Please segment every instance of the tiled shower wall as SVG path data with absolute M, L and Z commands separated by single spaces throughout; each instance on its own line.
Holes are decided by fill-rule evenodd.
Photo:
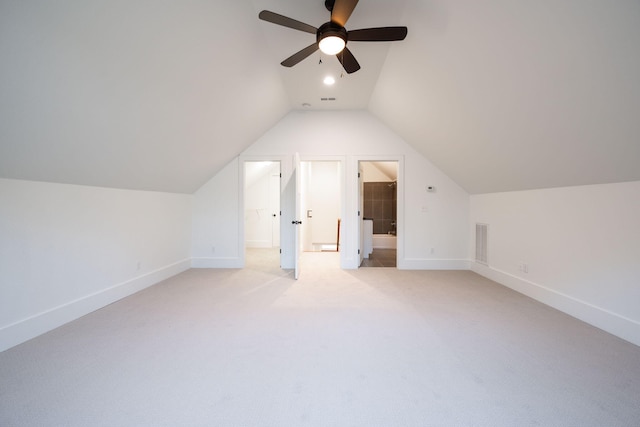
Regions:
M 363 217 L 366 219 L 373 219 L 373 234 L 396 234 L 397 198 L 396 184 L 389 182 L 364 182 L 364 210 Z

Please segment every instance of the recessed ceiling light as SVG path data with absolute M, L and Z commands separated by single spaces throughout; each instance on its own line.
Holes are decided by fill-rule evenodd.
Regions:
M 331 76 L 326 76 L 323 81 L 325 85 L 333 85 L 335 82 L 335 78 Z

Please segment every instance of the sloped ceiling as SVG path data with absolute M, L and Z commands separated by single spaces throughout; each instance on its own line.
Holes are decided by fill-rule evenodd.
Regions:
M 42 0 L 0 1 L 0 176 L 15 178 L 111 187 L 192 193 L 289 111 L 289 104 L 279 73 L 279 65 L 266 57 L 254 7 L 248 2 L 199 1 L 113 0 Z
M 175 192 L 192 193 L 292 109 L 367 109 L 471 193 L 640 180 L 640 1 L 569 0 L 401 0 L 397 1 L 361 0 L 348 23 L 348 29 L 390 25 L 408 25 L 410 33 L 403 42 L 349 45 L 364 68 L 327 89 L 318 82 L 326 73 L 341 74 L 335 58 L 311 57 L 289 70 L 278 65 L 284 58 L 313 42 L 313 36 L 257 20 L 257 13 L 265 8 L 317 26 L 329 18 L 321 0 L 182 1 L 160 2 L 153 0 L 29 0 L 23 2 L 0 0 L 0 177 Z M 318 99 L 332 96 L 338 100 L 329 106 Z
M 498 0 L 408 0 L 403 18 L 410 30 L 406 40 L 391 47 L 369 106 L 370 110 L 470 193 L 479 193 L 640 180 L 640 1 L 574 0 L 546 1 Z
M 370 162 L 374 167 L 378 169 L 381 173 L 389 179 L 389 181 L 397 181 L 397 171 L 398 167 L 396 162 Z

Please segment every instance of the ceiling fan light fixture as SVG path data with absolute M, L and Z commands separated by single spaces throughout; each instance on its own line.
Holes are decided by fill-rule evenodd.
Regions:
M 319 46 L 320 50 L 324 53 L 328 55 L 334 55 L 342 51 L 346 45 L 345 41 L 341 38 L 337 36 L 328 36 L 319 41 Z
M 332 22 L 328 22 L 320 27 L 317 32 L 317 40 L 319 49 L 324 53 L 328 55 L 335 55 L 341 52 L 345 48 L 347 40 L 347 33 L 344 28 Z

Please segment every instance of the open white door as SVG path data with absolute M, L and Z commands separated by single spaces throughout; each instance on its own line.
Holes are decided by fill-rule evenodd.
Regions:
M 299 262 L 300 252 L 300 226 L 302 222 L 300 218 L 302 217 L 300 212 L 301 208 L 301 171 L 299 154 L 295 152 L 294 157 L 293 173 L 295 177 L 295 215 L 292 223 L 294 227 L 295 238 L 294 261 L 294 278 L 298 280 L 300 268 Z
M 279 166 L 277 171 L 272 172 L 270 179 L 269 190 L 270 194 L 269 199 L 269 213 L 271 217 L 272 226 L 271 229 L 271 235 L 272 247 L 276 248 L 280 246 L 280 220 L 281 222 L 280 207 L 281 185 L 280 171 Z
M 359 261 L 358 268 L 362 264 L 364 257 L 364 192 L 364 174 L 362 164 L 361 162 L 358 162 L 358 219 L 359 241 Z

